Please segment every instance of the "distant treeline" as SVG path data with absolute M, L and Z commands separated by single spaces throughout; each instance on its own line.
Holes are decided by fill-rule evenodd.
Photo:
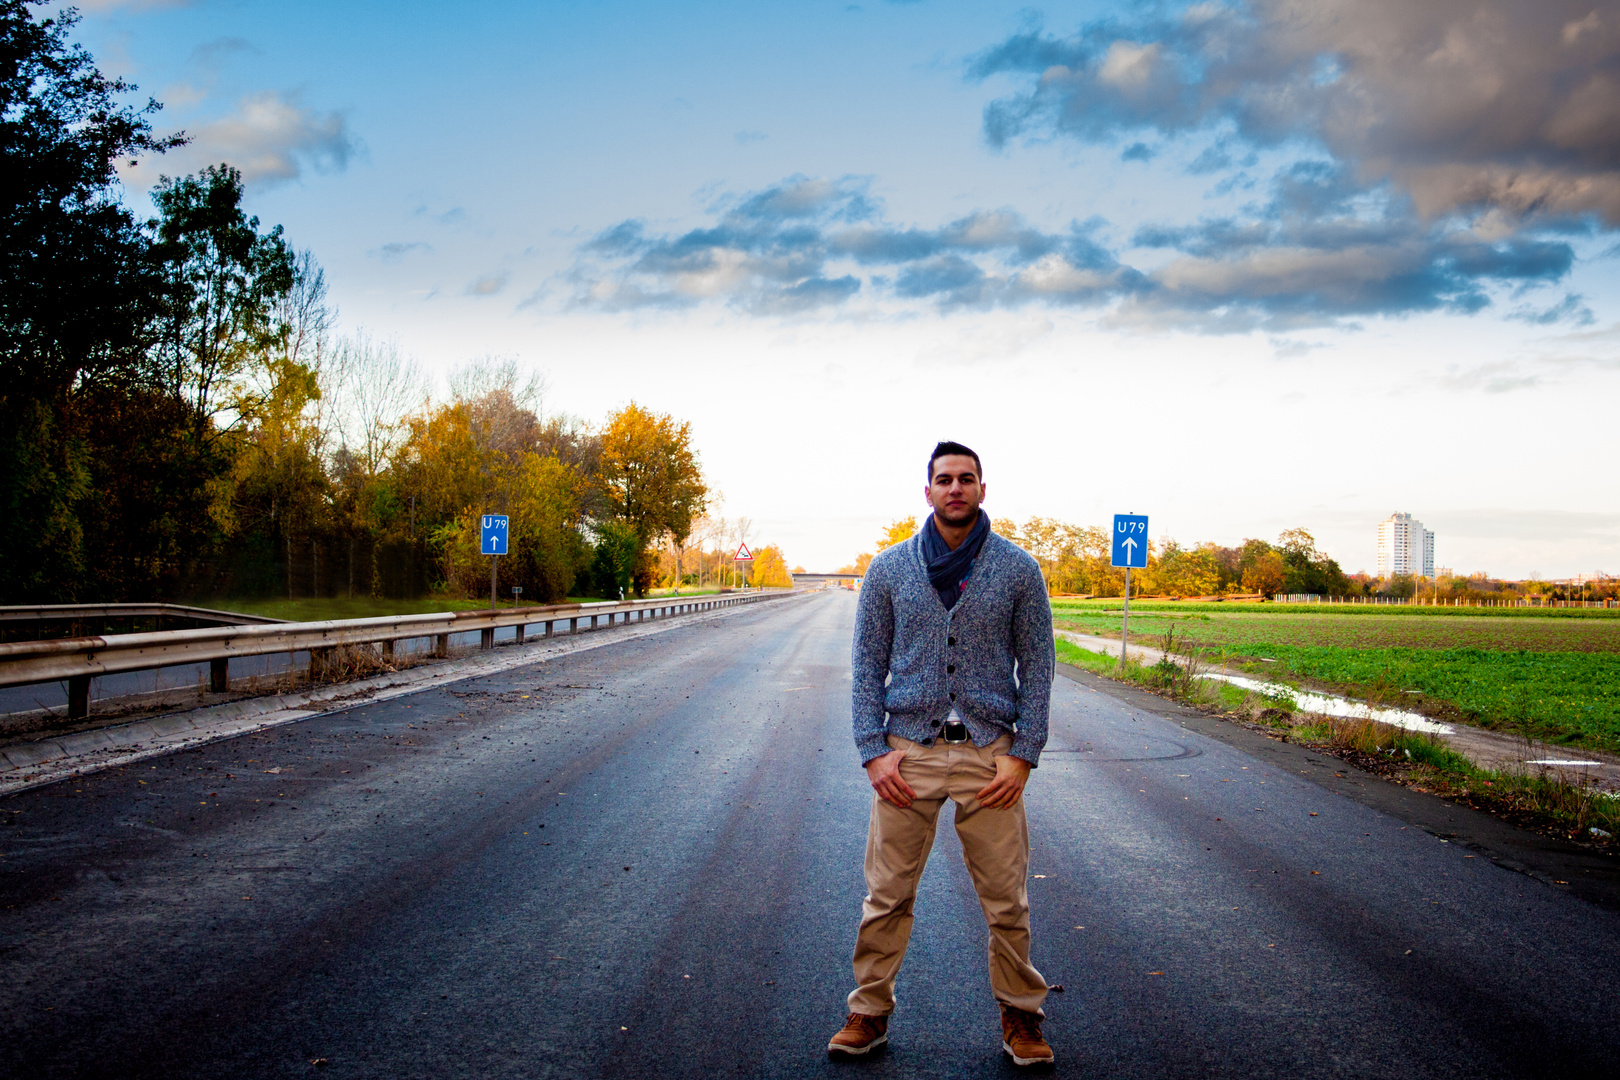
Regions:
M 313 258 L 243 211 L 241 175 L 226 165 L 158 183 L 152 194 L 158 217 L 140 221 L 119 199 L 114 164 L 158 154 L 182 140 L 153 137 L 151 112 L 118 104 L 134 87 L 101 76 L 89 55 L 66 39 L 73 16 L 35 20 L 24 3 L 0 0 L 0 34 L 9 62 L 0 72 L 0 152 L 7 177 L 0 274 L 0 603 L 131 600 L 222 595 L 416 595 L 435 587 L 475 595 L 488 588 L 488 560 L 478 556 L 478 516 L 489 511 L 510 515 L 512 555 L 502 560 L 502 587 L 521 585 L 526 600 L 643 590 L 656 580 L 660 547 L 680 551 L 709 496 L 687 425 L 632 404 L 597 426 L 541 411 L 541 386 L 498 359 L 472 362 L 453 380 L 448 401 L 431 401 L 424 380 L 396 346 L 359 335 L 337 339 L 324 275 Z
M 1487 579 L 1484 575 L 1423 580 L 1410 575 L 1375 577 L 1360 573 L 1347 575 L 1335 560 L 1317 549 L 1313 536 L 1303 528 L 1284 531 L 1275 543 L 1249 538 L 1236 547 L 1205 543 L 1185 547 L 1175 541 L 1150 542 L 1147 568 L 1132 571 L 1132 594 L 1186 597 L 1249 594 L 1311 594 L 1336 597 L 1373 596 L 1412 597 L 1420 591 L 1440 598 L 1477 601 L 1508 596 L 1543 596 L 1560 599 L 1582 599 L 1581 587 L 1541 582 L 1510 583 Z M 1022 525 L 1007 519 L 993 520 L 994 531 L 1029 551 L 1039 563 L 1050 593 L 1119 596 L 1124 592 L 1124 571 L 1111 565 L 1111 535 L 1103 526 L 1078 526 L 1051 518 L 1034 517 Z M 877 538 L 875 552 L 909 537 L 917 528 L 916 517 L 894 520 Z M 1615 598 L 1617 582 L 1608 579 L 1586 585 L 1586 599 Z M 841 572 L 863 573 L 873 554 L 865 553 Z
M 1248 540 L 1236 548 L 1205 543 L 1188 549 L 1172 541 L 1166 544 L 1149 543 L 1148 567 L 1132 571 L 1132 594 L 1197 596 L 1244 592 L 1271 594 L 1289 592 L 1347 595 L 1352 585 L 1337 563 L 1316 549 L 1313 537 L 1301 528 L 1283 533 L 1276 545 L 1260 540 Z M 1034 517 L 1021 526 L 1009 519 L 993 519 L 993 531 L 1030 552 L 1039 564 L 1051 594 L 1123 595 L 1124 571 L 1111 565 L 1112 548 L 1109 530 L 1100 526 L 1078 526 L 1052 518 Z M 877 538 L 876 552 L 913 535 L 918 524 L 915 516 L 892 521 Z M 864 553 L 842 571 L 863 574 L 874 553 Z

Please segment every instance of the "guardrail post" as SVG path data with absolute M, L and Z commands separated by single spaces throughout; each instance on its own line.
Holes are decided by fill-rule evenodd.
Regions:
M 494 644 L 494 628 L 486 628 L 480 631 L 480 649 L 487 650 L 493 648 Z
M 382 654 L 385 661 L 391 664 L 394 660 L 395 656 L 395 641 L 391 639 L 382 642 Z
M 85 718 L 89 711 L 89 694 L 91 677 L 87 675 L 71 676 L 68 681 L 68 715 L 70 719 L 78 719 Z
M 598 623 L 598 616 L 594 614 L 590 616 L 591 622 L 590 629 L 594 631 L 597 629 Z
M 441 659 L 449 657 L 449 634 L 438 634 L 435 639 L 435 645 L 432 656 Z
M 548 638 L 553 636 L 553 620 L 547 620 L 544 624 L 544 636 Z
M 309 648 L 309 676 L 312 681 L 326 676 L 331 665 L 334 650 L 330 647 Z
M 518 644 L 524 643 L 526 639 L 526 625 L 519 623 L 515 629 L 515 639 Z
M 569 632 L 571 636 L 577 633 L 578 621 L 579 621 L 577 617 L 571 617 L 569 620 Z
M 223 693 L 228 691 L 229 678 L 228 673 L 229 658 L 218 658 L 210 661 L 210 690 L 214 693 Z

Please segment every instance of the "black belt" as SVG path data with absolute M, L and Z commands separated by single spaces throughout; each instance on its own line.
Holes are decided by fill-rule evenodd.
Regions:
M 970 741 L 971 737 L 965 723 L 945 723 L 939 735 L 940 740 L 949 744 L 958 744 Z

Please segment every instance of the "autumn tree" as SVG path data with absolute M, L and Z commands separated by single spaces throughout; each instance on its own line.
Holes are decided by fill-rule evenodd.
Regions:
M 1148 569 L 1146 587 L 1158 593 L 1180 597 L 1212 595 L 1219 589 L 1220 571 L 1213 550 L 1214 545 L 1201 545 L 1190 550 L 1171 540 L 1160 550 Z
M 677 422 L 669 414 L 656 414 L 633 402 L 610 416 L 602 433 L 597 479 L 610 518 L 630 526 L 638 538 L 634 585 L 637 595 L 644 595 L 655 573 L 650 550 L 667 535 L 680 547 L 690 535 L 695 518 L 703 512 L 708 493 L 687 422 Z
M 776 545 L 768 545 L 753 551 L 754 560 L 750 568 L 748 583 L 756 587 L 791 587 L 793 583 L 780 547 Z
M 1280 554 L 1269 550 L 1252 557 L 1242 571 L 1241 582 L 1246 590 L 1269 597 L 1281 592 L 1287 579 L 1288 568 Z
M 895 519 L 882 529 L 877 541 L 876 550 L 879 554 L 888 548 L 906 540 L 916 533 L 918 527 L 917 516 L 912 516 Z

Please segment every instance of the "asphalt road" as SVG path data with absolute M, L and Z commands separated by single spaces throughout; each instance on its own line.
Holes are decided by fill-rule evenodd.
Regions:
M 854 598 L 838 592 L 807 597 L 251 736 L 0 800 L 0 1074 L 9 1077 L 646 1077 L 775 1076 L 988 1077 L 1009 1075 L 984 971 L 984 928 L 949 827 L 925 876 L 888 1053 L 861 1066 L 830 1064 L 823 1055 L 847 993 L 869 793 L 848 736 L 848 650 Z M 1065 1075 L 1092 1077 L 1594 1077 L 1614 1074 L 1620 1044 L 1611 960 L 1620 952 L 1620 917 L 1089 686 L 1058 679 L 1050 745 L 1029 789 L 1035 962 L 1054 984 L 1047 1029 Z

